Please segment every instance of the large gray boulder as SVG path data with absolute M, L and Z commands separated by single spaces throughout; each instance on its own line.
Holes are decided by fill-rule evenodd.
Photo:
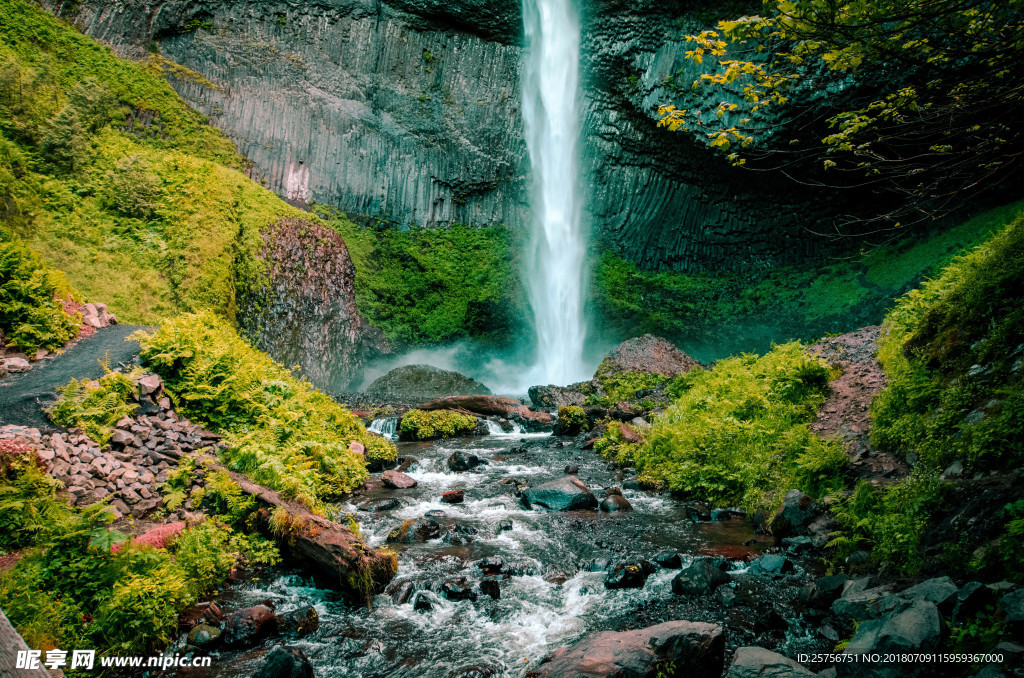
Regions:
M 537 667 L 526 674 L 527 678 L 656 678 L 719 678 L 723 667 L 725 638 L 721 627 L 713 624 L 683 621 L 671 621 L 644 629 L 620 632 L 602 632 L 586 638 L 570 647 L 557 650 L 543 660 Z
M 370 384 L 366 390 L 367 395 L 380 399 L 408 402 L 417 402 L 443 397 L 461 395 L 490 395 L 491 391 L 484 384 L 456 372 L 442 369 L 428 365 L 408 365 L 393 369 Z
M 878 619 L 862 622 L 843 653 L 858 656 L 864 654 L 906 654 L 934 652 L 939 646 L 945 630 L 945 623 L 937 606 L 929 601 L 918 599 L 909 604 L 905 609 L 888 613 Z M 857 676 L 857 678 L 896 678 L 900 676 L 914 676 L 927 667 L 928 663 L 914 662 L 905 663 L 897 662 L 885 663 L 841 662 L 836 665 L 838 678 Z
M 599 506 L 596 498 L 583 481 L 573 476 L 567 476 L 562 478 L 524 490 L 520 500 L 524 508 L 529 508 L 554 511 L 565 511 L 595 509 Z
M 718 587 L 728 582 L 728 575 L 707 559 L 697 559 L 688 567 L 682 570 L 672 581 L 672 591 L 677 595 L 706 595 L 711 593 Z
M 782 655 L 760 647 L 739 647 L 736 652 L 725 678 L 788 678 L 804 676 L 812 676 L 816 674 L 793 660 Z

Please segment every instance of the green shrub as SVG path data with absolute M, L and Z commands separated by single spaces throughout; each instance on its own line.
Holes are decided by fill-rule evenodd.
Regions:
M 399 427 L 399 435 L 402 440 L 425 440 L 457 436 L 471 433 L 476 428 L 477 422 L 476 417 L 470 415 L 448 410 L 438 410 L 428 411 L 413 409 L 403 414 Z
M 79 381 L 75 379 L 65 386 L 58 389 L 60 396 L 49 412 L 51 419 L 58 425 L 66 428 L 79 427 L 93 440 L 102 446 L 106 445 L 113 432 L 112 426 L 119 420 L 136 412 L 138 406 L 131 400 L 137 390 L 134 380 L 135 374 L 127 375 L 120 372 L 111 371 L 105 366 L 107 373 L 96 382 Z
M 27 444 L 4 439 L 0 444 L 0 551 L 13 551 L 37 543 L 65 525 L 70 518 L 71 511 L 66 501 L 56 494 L 63 486 L 43 470 L 35 450 Z
M 69 316 L 57 297 L 67 295 L 70 291 L 65 281 L 45 264 L 40 257 L 23 245 L 16 242 L 0 242 L 0 333 L 6 337 L 11 346 L 31 354 L 37 349 L 58 350 L 78 335 L 79 319 Z
M 785 492 L 803 481 L 807 490 L 820 490 L 832 484 L 824 478 L 833 474 L 844 454 L 835 441 L 824 441 L 807 429 L 825 398 L 831 371 L 822 361 L 808 356 L 801 344 L 796 342 L 777 346 L 764 356 L 745 355 L 720 361 L 710 370 L 694 370 L 674 381 L 669 391 L 677 396 L 675 402 L 654 420 L 645 445 L 623 448 L 612 433 L 601 450 L 615 449 L 617 456 L 629 450 L 643 482 L 721 505 L 741 504 L 749 510 L 775 508 Z
M 612 420 L 604 422 L 604 433 L 594 444 L 594 450 L 603 457 L 624 466 L 631 466 L 636 464 L 636 452 L 640 445 L 636 443 L 632 443 L 623 438 L 621 429 L 622 425 L 633 427 L 629 424 L 621 424 L 617 421 Z
M 360 419 L 342 406 L 243 341 L 226 322 L 208 313 L 186 314 L 164 322 L 158 331 L 138 334 L 144 363 L 164 379 L 165 386 L 180 413 L 224 435 L 229 447 L 223 453 L 225 461 L 232 469 L 321 511 L 325 501 L 358 486 L 368 477 L 363 457 L 347 449 L 352 440 L 364 444 L 369 459 L 393 460 L 398 452 L 391 441 L 367 433 Z
M 230 572 L 240 554 L 236 551 L 231 528 L 213 519 L 208 519 L 196 526 L 183 531 L 175 541 L 171 550 L 177 565 L 186 574 L 186 583 L 193 595 L 200 596 L 224 580 Z
M 588 396 L 587 403 L 595 404 L 613 405 L 622 401 L 635 401 L 639 396 L 639 392 L 656 387 L 665 382 L 664 377 L 658 374 L 635 371 L 628 371 L 610 375 L 606 373 L 606 366 L 603 362 L 596 372 L 596 378 L 604 395 L 600 397 L 596 395 Z
M 1000 468 L 1017 464 L 1024 458 L 1024 388 L 1019 376 L 1024 359 L 1024 217 L 1019 217 L 989 241 L 952 262 L 940 275 L 901 298 L 887 317 L 878 355 L 889 377 L 889 384 L 872 405 L 872 440 L 877 446 L 904 455 L 910 453 L 936 469 L 958 459 L 968 468 Z
M 576 435 L 581 431 L 587 429 L 589 425 L 589 420 L 585 410 L 581 407 L 577 406 L 565 406 L 558 409 L 557 432 L 562 435 Z

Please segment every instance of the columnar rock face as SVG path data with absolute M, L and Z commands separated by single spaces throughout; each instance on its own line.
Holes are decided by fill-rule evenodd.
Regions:
M 296 4 L 277 0 L 164 0 L 83 1 L 70 18 L 88 34 L 112 44 L 119 52 L 139 56 L 154 42 L 162 55 L 202 75 L 178 71 L 169 78 L 180 94 L 232 138 L 252 163 L 251 175 L 294 203 L 317 202 L 334 205 L 354 216 L 378 216 L 400 224 L 501 223 L 525 229 L 531 221 L 527 201 L 530 173 L 520 113 L 521 9 L 519 1 L 321 0 Z M 824 221 L 826 208 L 802 187 L 800 203 L 789 199 L 786 185 L 736 170 L 707 150 L 706 138 L 657 129 L 657 105 L 674 101 L 676 82 L 687 86 L 698 74 L 685 58 L 685 34 L 702 28 L 693 17 L 715 3 L 678 7 L 652 1 L 594 0 L 583 12 L 581 188 L 593 234 L 628 257 L 650 267 L 686 269 L 760 266 L 814 255 L 824 246 L 798 227 Z M 53 11 L 68 4 L 44 0 Z
M 355 271 L 344 242 L 334 231 L 313 222 L 296 219 L 283 219 L 265 232 L 263 257 L 268 267 L 266 273 L 241 293 L 239 315 L 241 328 L 258 349 L 265 351 L 287 367 L 298 365 L 303 375 L 322 390 L 343 390 L 354 379 L 365 359 L 390 351 L 389 344 L 380 330 L 362 320 L 356 309 L 354 285 Z

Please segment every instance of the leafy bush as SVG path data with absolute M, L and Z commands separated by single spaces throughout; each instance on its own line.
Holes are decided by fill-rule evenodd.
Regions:
M 656 387 L 664 383 L 664 378 L 660 374 L 635 371 L 628 371 L 610 375 L 603 372 L 604 362 L 596 372 L 596 378 L 604 395 L 602 397 L 595 394 L 588 397 L 587 404 L 596 404 L 613 405 L 622 401 L 633 401 L 639 397 L 639 392 Z
M 822 361 L 808 356 L 801 344 L 795 342 L 777 346 L 764 356 L 745 355 L 720 361 L 710 370 L 694 370 L 674 381 L 670 391 L 678 396 L 675 402 L 656 418 L 643 446 L 625 446 L 615 439 L 614 431 L 599 448 L 607 455 L 611 449 L 621 462 L 630 462 L 623 454 L 631 454 L 643 482 L 722 505 L 742 504 L 749 510 L 774 508 L 788 489 L 802 485 L 801 489 L 818 491 L 832 484 L 822 477 L 832 473 L 844 454 L 836 442 L 822 440 L 807 428 L 824 400 L 832 373 Z
M 576 406 L 565 406 L 558 409 L 557 432 L 562 435 L 575 435 L 588 427 L 589 421 L 586 412 L 582 407 Z
M 164 322 L 158 331 L 137 335 L 142 345 L 142 360 L 164 379 L 165 386 L 180 413 L 224 435 L 230 447 L 223 453 L 226 464 L 256 481 L 306 503 L 311 508 L 322 510 L 324 501 L 359 486 L 367 476 L 363 457 L 347 448 L 353 440 L 364 444 L 369 459 L 393 460 L 398 452 L 391 441 L 367 433 L 361 421 L 352 413 L 243 341 L 226 322 L 208 312 L 181 316 Z
M 613 460 L 622 465 L 632 465 L 636 463 L 635 454 L 640 445 L 626 440 L 622 435 L 621 425 L 633 427 L 629 424 L 621 424 L 617 421 L 605 422 L 603 435 L 594 444 L 595 451 L 604 457 Z
M 470 433 L 476 428 L 477 420 L 474 416 L 449 410 L 438 410 L 428 411 L 413 409 L 403 414 L 399 427 L 399 437 L 404 440 L 425 440 L 449 437 Z
M 75 379 L 65 386 L 58 389 L 60 396 L 49 412 L 51 419 L 58 425 L 66 428 L 79 427 L 93 440 L 102 446 L 106 445 L 113 432 L 112 426 L 121 418 L 133 415 L 138 407 L 131 399 L 137 390 L 134 379 L 135 374 L 127 375 L 121 372 L 111 371 L 106 365 L 107 373 L 96 382 L 79 381 Z
M 1024 217 L 1019 217 L 989 241 L 952 262 L 939 276 L 901 298 L 886 320 L 878 356 L 889 377 L 889 384 L 872 405 L 872 441 L 880 447 L 902 454 L 912 453 L 930 466 L 943 467 L 958 458 L 968 468 L 995 468 L 1013 465 L 1024 459 L 1024 388 L 1019 376 L 1024 360 Z
M 183 531 L 175 541 L 171 550 L 174 555 L 176 564 L 185 573 L 187 586 L 195 596 L 199 596 L 225 579 L 238 559 L 239 553 L 234 550 L 235 544 L 232 540 L 232 529 L 214 519 L 208 519 L 196 526 Z
M 70 518 L 71 512 L 66 502 L 56 494 L 63 486 L 43 470 L 35 449 L 25 443 L 16 443 L 10 440 L 1 440 L 0 445 L 0 551 L 13 551 L 36 543 L 64 525 Z
M 344 238 L 356 268 L 356 302 L 360 312 L 397 344 L 433 344 L 469 338 L 506 343 L 522 322 L 525 310 L 515 258 L 518 244 L 505 226 L 474 227 L 454 225 L 444 229 L 421 229 L 403 230 L 384 224 L 375 227 L 359 227 L 331 208 L 318 206 L 315 211 Z
M 147 219 L 152 217 L 158 208 L 162 190 L 160 177 L 152 171 L 152 164 L 138 153 L 126 157 L 116 163 L 115 169 L 107 172 L 105 198 L 107 204 L 115 211 L 124 216 L 140 219 Z
M 0 241 L 0 334 L 6 336 L 13 347 L 26 352 L 33 352 L 37 349 L 58 350 L 78 335 L 79 320 L 68 315 L 57 297 L 67 295 L 70 291 L 66 282 L 43 262 L 39 256 L 20 243 Z

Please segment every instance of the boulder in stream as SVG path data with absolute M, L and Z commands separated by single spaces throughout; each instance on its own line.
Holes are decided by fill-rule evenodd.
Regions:
M 725 638 L 721 626 L 701 622 L 671 621 L 643 629 L 619 632 L 605 632 L 592 635 L 569 647 L 558 649 L 547 657 L 535 668 L 527 672 L 527 678 L 566 678 L 570 677 L 605 678 L 619 677 L 654 678 L 659 675 L 668 678 L 718 678 L 721 674 L 724 661 Z
M 739 647 L 736 652 L 725 678 L 790 678 L 809 677 L 817 674 L 795 661 L 775 652 L 759 647 Z
M 598 507 L 598 501 L 583 481 L 573 476 L 567 476 L 562 478 L 552 481 L 524 490 L 520 499 L 524 508 L 543 509 L 554 511 L 565 511 L 594 509 Z
M 403 366 L 393 369 L 370 384 L 365 391 L 367 395 L 388 401 L 415 402 L 448 396 L 469 395 L 490 395 L 491 391 L 483 384 L 458 372 L 441 369 L 433 366 L 419 364 Z
M 936 651 L 943 636 L 945 624 L 937 606 L 929 601 L 918 599 L 902 610 L 891 612 L 878 619 L 862 622 L 843 653 L 858 656 L 865 654 L 877 654 L 912 655 L 918 653 L 930 653 Z M 865 678 L 893 678 L 916 675 L 928 665 L 920 663 L 903 663 L 896 661 L 889 663 L 861 663 L 839 662 L 836 666 L 838 678 L 852 677 Z
M 224 643 L 230 647 L 252 647 L 264 638 L 275 633 L 277 629 L 277 621 L 273 609 L 263 604 L 245 608 L 231 614 L 225 619 L 222 637 Z
M 644 560 L 617 563 L 609 569 L 604 582 L 605 588 L 610 589 L 643 588 L 649 576 L 657 569 L 651 562 Z
M 406 474 L 395 470 L 387 470 L 382 474 L 381 479 L 382 483 L 387 487 L 393 489 L 411 489 L 417 486 L 417 481 Z
M 314 670 L 309 660 L 301 649 L 292 647 L 278 646 L 267 653 L 263 663 L 254 675 L 254 678 L 315 678 Z
M 718 587 L 728 582 L 728 576 L 709 559 L 702 558 L 696 560 L 688 567 L 682 570 L 672 581 L 672 591 L 677 595 L 706 595 L 711 593 Z

